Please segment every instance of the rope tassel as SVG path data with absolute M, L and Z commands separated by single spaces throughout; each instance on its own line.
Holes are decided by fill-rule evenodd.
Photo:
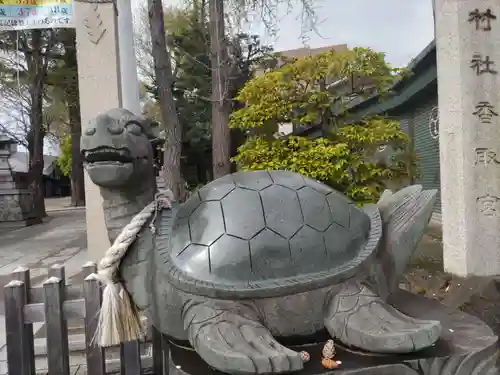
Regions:
M 127 224 L 100 261 L 98 275 L 100 280 L 105 286 L 103 293 L 103 299 L 99 317 L 97 330 L 93 340 L 101 347 L 115 346 L 125 342 L 141 339 L 144 335 L 144 329 L 137 309 L 124 285 L 118 281 L 117 275 L 121 261 L 147 221 L 153 216 L 150 228 L 154 235 L 155 229 L 153 224 L 159 209 L 171 208 L 170 200 L 171 192 L 164 194 L 158 193 L 155 197 L 155 201 L 147 206 Z
M 103 302 L 99 316 L 98 326 L 95 339 L 96 339 L 99 346 L 106 347 L 117 345 L 125 341 L 125 332 L 123 324 L 121 320 L 125 312 L 121 305 L 125 305 L 120 296 L 123 289 L 121 284 L 107 284 L 103 292 Z

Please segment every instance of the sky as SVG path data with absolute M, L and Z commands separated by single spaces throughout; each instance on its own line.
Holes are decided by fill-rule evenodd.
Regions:
M 369 47 L 379 52 L 385 52 L 388 61 L 396 67 L 405 66 L 431 42 L 434 34 L 432 8 L 432 0 L 315 0 L 317 4 L 316 13 L 318 17 L 317 32 L 307 32 L 307 46 L 313 48 L 339 44 L 346 44 L 351 48 L 356 46 Z M 273 46 L 276 51 L 280 51 L 304 47 L 304 41 L 301 37 L 301 22 L 299 18 L 301 14 L 301 7 L 296 3 L 289 15 L 284 8 L 279 21 L 279 30 L 276 36 L 269 36 L 261 22 L 254 22 L 249 25 L 249 31 L 261 35 L 262 41 Z M 163 0 L 164 5 L 179 5 L 183 0 Z M 137 8 L 148 0 L 131 0 L 133 8 Z M 47 144 L 46 151 L 52 154 L 59 151 Z
M 411 59 L 417 55 L 432 41 L 434 31 L 432 9 L 432 0 L 318 0 L 316 10 L 319 20 L 317 28 L 319 33 L 309 32 L 308 36 L 308 46 L 312 48 L 338 44 L 346 44 L 350 47 L 369 47 L 379 52 L 385 52 L 388 61 L 396 67 L 406 66 Z M 285 50 L 303 47 L 305 43 L 300 39 L 301 31 L 299 18 L 301 7 L 297 4 L 288 16 L 285 9 L 280 19 L 280 29 L 276 38 L 266 35 L 265 28 L 260 23 L 255 23 L 250 27 L 252 31 L 262 36 L 264 41 L 273 45 L 276 51 Z M 178 5 L 182 0 L 163 0 L 164 5 Z M 132 0 L 133 6 L 137 7 L 147 0 Z

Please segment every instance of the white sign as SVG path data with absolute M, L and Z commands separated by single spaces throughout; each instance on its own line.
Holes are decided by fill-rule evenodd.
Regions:
M 15 30 L 34 29 L 57 28 L 73 28 L 73 0 L 0 0 L 0 30 Z

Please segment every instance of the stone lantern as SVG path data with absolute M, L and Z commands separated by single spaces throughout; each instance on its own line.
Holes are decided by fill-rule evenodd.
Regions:
M 16 144 L 16 142 L 4 135 L 0 135 L 0 230 L 7 229 L 13 229 L 33 224 L 40 223 L 41 219 L 36 217 L 33 213 L 32 206 L 32 196 L 28 189 L 24 188 L 20 188 L 16 185 L 9 159 Z

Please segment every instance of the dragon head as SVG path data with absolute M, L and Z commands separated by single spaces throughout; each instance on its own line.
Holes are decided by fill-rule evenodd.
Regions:
M 123 188 L 132 184 L 137 184 L 149 178 L 153 167 L 153 150 L 151 142 L 154 137 L 150 123 L 143 117 L 137 116 L 125 109 L 119 108 L 109 110 L 100 114 L 83 127 L 81 141 L 81 151 L 83 155 L 84 165 L 92 181 L 97 185 L 104 188 Z

